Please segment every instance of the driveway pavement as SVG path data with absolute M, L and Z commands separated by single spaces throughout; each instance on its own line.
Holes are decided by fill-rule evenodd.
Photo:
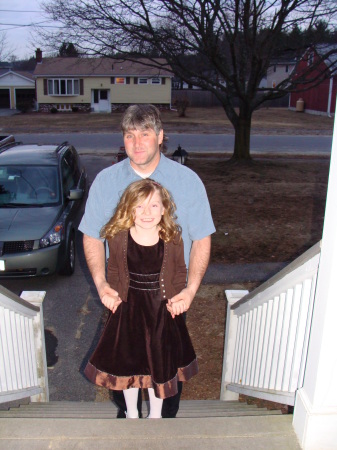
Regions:
M 0 116 L 9 116 L 19 113 L 19 111 L 17 110 L 8 109 L 0 108 Z
M 322 155 L 329 156 L 331 152 L 332 140 L 332 136 L 320 135 L 311 136 L 275 135 L 251 135 L 251 155 L 263 154 L 302 155 Z M 71 142 L 81 154 L 115 154 L 123 144 L 121 133 L 61 133 L 57 134 L 21 134 L 15 135 L 16 140 L 26 143 L 60 143 L 66 141 Z M 201 134 L 178 134 L 170 133 L 168 136 L 168 152 L 171 153 L 180 145 L 188 152 L 210 152 L 227 154 L 232 155 L 234 144 L 234 135 L 229 135 L 215 134 L 211 135 Z

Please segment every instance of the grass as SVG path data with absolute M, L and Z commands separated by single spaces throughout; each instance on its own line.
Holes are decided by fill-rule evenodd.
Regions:
M 3 117 L 0 118 L 0 134 L 31 133 L 45 133 L 62 132 L 66 133 L 83 132 L 99 133 L 120 132 L 120 124 L 122 113 L 114 111 L 110 114 L 86 113 L 79 113 L 68 112 L 55 114 L 34 112 Z M 331 135 L 333 128 L 333 119 L 326 116 L 320 116 L 300 113 L 283 108 L 261 108 L 254 113 L 252 123 L 252 134 L 288 134 L 301 135 L 305 134 L 314 135 L 320 134 Z M 198 108 L 187 108 L 186 117 L 180 118 L 176 111 L 162 110 L 162 117 L 165 131 L 169 132 L 219 134 L 233 134 L 234 130 L 225 113 L 221 107 Z

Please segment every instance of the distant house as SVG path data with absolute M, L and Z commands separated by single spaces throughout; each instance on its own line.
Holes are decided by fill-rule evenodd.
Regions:
M 292 55 L 288 55 L 290 56 L 281 57 L 272 61 L 270 66 L 267 71 L 264 87 L 270 88 L 274 88 L 281 82 L 289 77 L 294 69 L 296 64 L 296 59 Z
M 114 109 L 123 108 L 131 104 L 151 103 L 161 107 L 171 107 L 171 82 L 172 74 L 164 59 L 155 60 L 162 67 L 156 68 L 151 66 L 151 61 L 146 59 L 140 59 L 134 62 L 110 58 L 76 58 L 68 57 L 46 58 L 42 59 L 42 52 L 38 49 L 36 53 L 37 57 L 37 63 L 34 74 L 36 81 L 36 87 L 38 107 L 40 111 L 50 111 L 53 107 L 61 111 L 67 111 L 75 108 L 82 111 L 103 112 L 110 112 Z
M 14 70 L 10 68 L 0 68 L 0 108 L 7 109 L 16 109 L 25 102 L 32 104 L 35 98 L 35 81 L 32 73 L 28 72 Z
M 293 93 L 291 94 L 289 107 L 294 110 L 296 109 L 296 105 L 299 99 L 304 100 L 304 111 L 310 113 L 324 115 L 332 115 L 335 113 L 337 88 L 337 74 L 332 73 L 318 85 L 308 89 L 308 85 L 303 84 L 298 87 L 306 89 L 301 92 Z M 322 52 L 326 53 L 330 49 L 326 46 L 322 46 L 315 49 L 311 48 L 307 50 L 299 62 L 295 70 L 295 76 L 304 72 L 308 65 L 317 64 L 317 66 L 309 77 L 313 78 L 329 68 L 330 68 L 329 72 L 336 68 L 337 60 L 337 55 L 332 55 L 324 61 L 322 61 L 318 64 Z
M 172 89 L 174 90 L 191 89 L 195 89 L 199 90 L 202 89 L 198 86 L 196 86 L 192 83 L 187 83 L 184 81 L 179 77 L 174 76 L 172 80 Z

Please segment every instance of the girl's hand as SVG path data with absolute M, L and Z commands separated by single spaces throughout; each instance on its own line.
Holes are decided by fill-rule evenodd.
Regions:
M 181 314 L 187 311 L 189 308 L 193 300 L 194 296 L 191 290 L 187 287 L 186 287 L 178 294 L 171 298 L 173 299 L 168 300 L 167 308 L 168 310 L 171 314 L 173 318 L 177 315 Z
M 171 300 L 168 300 L 167 306 L 167 310 L 170 312 L 173 319 L 175 318 L 175 316 L 182 314 L 186 311 L 187 311 L 186 305 L 184 301 L 184 300 L 177 301 L 173 303 Z
M 115 313 L 118 307 L 121 303 L 122 302 L 119 297 L 108 295 L 110 294 L 104 294 L 101 300 L 105 307 L 106 307 L 114 313 Z
M 99 294 L 100 298 L 102 302 L 105 307 L 112 311 L 112 313 L 115 313 L 118 307 L 121 303 L 122 301 L 119 296 L 117 291 L 111 288 L 109 284 L 107 283 L 100 289 Z

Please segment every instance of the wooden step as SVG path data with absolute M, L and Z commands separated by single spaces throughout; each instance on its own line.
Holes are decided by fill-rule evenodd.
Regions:
M 59 401 L 60 402 L 38 403 L 32 403 L 15 407 L 5 411 L 0 411 L 0 418 L 64 418 L 103 419 L 116 418 L 117 410 L 116 406 L 111 402 L 81 402 Z M 281 414 L 281 410 L 269 410 L 266 408 L 258 408 L 257 406 L 233 401 L 205 400 L 186 400 L 180 402 L 180 407 L 177 418 L 219 417 L 253 416 L 272 415 L 277 415 Z M 143 401 L 143 417 L 147 417 L 147 403 Z

